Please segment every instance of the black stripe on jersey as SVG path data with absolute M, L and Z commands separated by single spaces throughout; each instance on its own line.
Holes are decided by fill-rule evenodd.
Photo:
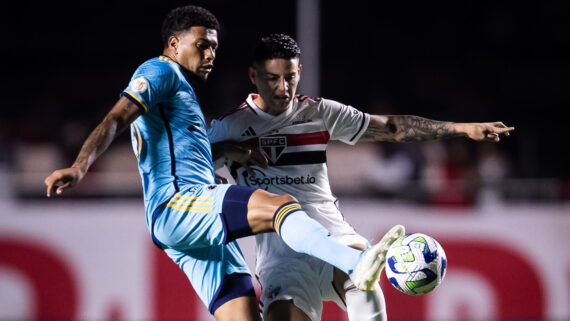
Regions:
M 317 164 L 326 163 L 326 151 L 311 151 L 309 152 L 305 152 L 289 153 L 281 155 L 281 156 L 276 163 L 272 163 L 269 159 L 269 166 L 279 166 L 296 165 L 300 165 Z M 238 175 L 237 170 L 244 166 L 237 162 L 232 162 L 229 168 L 230 175 L 237 181 Z M 243 175 L 246 175 L 245 171 Z
M 171 161 L 171 174 L 174 178 L 173 184 L 177 193 L 179 190 L 178 182 L 178 178 L 176 175 L 175 155 L 174 153 L 173 138 L 171 129 L 167 118 L 162 107 L 163 106 L 159 104 L 158 106 L 160 111 L 160 115 L 164 123 L 168 138 L 169 145 L 169 149 Z
M 365 121 L 365 116 L 362 111 L 360 111 L 362 115 L 362 120 L 360 126 L 358 130 L 354 135 L 349 141 L 353 141 L 360 132 L 362 129 L 364 125 Z
M 309 151 L 305 152 L 301 152 L 289 153 L 282 154 L 279 158 L 276 163 L 272 164 L 269 160 L 271 166 L 301 165 L 310 164 L 318 164 L 326 162 L 326 151 Z

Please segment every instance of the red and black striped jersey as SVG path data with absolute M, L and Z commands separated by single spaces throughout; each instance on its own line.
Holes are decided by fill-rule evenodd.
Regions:
M 355 108 L 329 99 L 313 98 L 299 95 L 295 97 L 286 111 L 276 116 L 266 113 L 254 104 L 254 100 L 258 95 L 250 94 L 244 103 L 230 113 L 218 119 L 213 120 L 208 133 L 211 143 L 223 141 L 237 141 L 260 149 L 269 161 L 269 168 L 251 167 L 257 175 L 251 176 L 237 163 L 227 162 L 228 167 L 237 184 L 260 188 L 276 194 L 288 193 L 296 197 L 300 202 L 325 201 L 335 201 L 329 185 L 326 161 L 326 148 L 329 140 L 339 140 L 348 144 L 355 144 L 367 128 L 371 116 Z

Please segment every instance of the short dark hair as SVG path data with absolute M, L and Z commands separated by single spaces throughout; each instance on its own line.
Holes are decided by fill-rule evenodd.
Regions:
M 254 57 L 253 64 L 259 64 L 267 60 L 279 58 L 286 59 L 300 58 L 301 51 L 296 41 L 291 37 L 287 35 L 278 33 L 274 33 L 260 39 L 254 50 Z
M 191 5 L 176 8 L 171 10 L 163 21 L 161 32 L 162 40 L 164 48 L 168 48 L 168 40 L 170 36 L 175 36 L 189 29 L 193 26 L 201 26 L 219 31 L 220 27 L 217 18 L 208 10 L 202 7 Z

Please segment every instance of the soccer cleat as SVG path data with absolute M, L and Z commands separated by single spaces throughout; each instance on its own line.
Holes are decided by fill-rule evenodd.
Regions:
M 381 272 L 384 267 L 385 263 L 386 254 L 391 244 L 405 234 L 405 227 L 398 224 L 390 229 L 377 244 L 366 250 L 361 254 L 361 258 L 353 272 L 350 275 L 350 277 L 357 288 L 364 291 L 369 291 L 373 290 L 375 285 L 379 280 Z

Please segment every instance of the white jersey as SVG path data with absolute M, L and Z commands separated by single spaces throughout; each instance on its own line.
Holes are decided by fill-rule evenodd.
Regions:
M 329 140 L 339 140 L 351 145 L 355 144 L 368 127 L 370 116 L 350 106 L 331 100 L 296 96 L 287 110 L 278 116 L 271 115 L 258 108 L 253 101 L 258 95 L 250 94 L 244 103 L 231 113 L 213 121 L 208 133 L 211 143 L 222 141 L 231 141 L 242 142 L 254 148 L 259 147 L 267 158 L 270 165 L 265 169 L 252 165 L 255 177 L 250 176 L 239 163 L 228 162 L 226 165 L 237 184 L 260 188 L 276 194 L 290 194 L 298 200 L 307 214 L 318 221 L 343 243 L 361 243 L 365 242 L 344 219 L 337 206 L 329 184 L 326 160 L 326 148 Z M 293 257 L 301 255 L 290 250 L 275 233 L 256 234 L 257 248 L 257 272 L 281 263 L 277 258 Z

